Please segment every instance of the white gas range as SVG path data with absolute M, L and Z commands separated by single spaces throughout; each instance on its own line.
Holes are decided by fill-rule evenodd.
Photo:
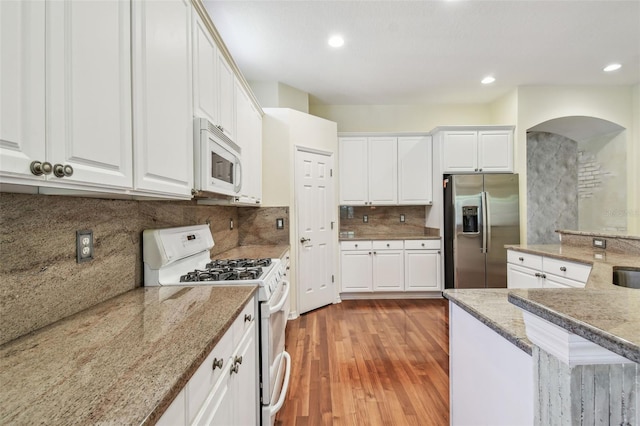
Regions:
M 143 234 L 144 286 L 242 285 L 259 285 L 258 296 L 260 304 L 260 352 L 261 399 L 262 425 L 274 424 L 275 415 L 283 405 L 289 383 L 291 367 L 291 359 L 288 353 L 284 350 L 286 322 L 289 314 L 289 299 L 290 283 L 284 279 L 285 271 L 280 259 L 234 259 L 216 260 L 210 258 L 210 250 L 214 245 L 214 240 L 208 225 L 197 225 L 185 227 L 145 230 Z

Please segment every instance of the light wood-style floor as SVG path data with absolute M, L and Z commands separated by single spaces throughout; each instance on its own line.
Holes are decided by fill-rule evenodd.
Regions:
M 444 299 L 431 300 L 373 300 L 345 301 L 304 314 L 287 325 L 286 347 L 292 358 L 292 376 L 286 401 L 276 420 L 276 425 L 449 425 L 448 344 L 448 305 Z

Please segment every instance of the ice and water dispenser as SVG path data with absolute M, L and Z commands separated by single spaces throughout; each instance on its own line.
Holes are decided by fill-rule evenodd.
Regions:
M 462 214 L 463 222 L 462 220 L 463 229 L 463 233 L 478 233 L 478 206 L 462 206 Z

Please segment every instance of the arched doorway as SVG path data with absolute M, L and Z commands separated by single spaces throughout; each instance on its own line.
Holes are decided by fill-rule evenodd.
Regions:
M 613 122 L 593 117 L 571 116 L 549 120 L 527 129 L 527 244 L 557 244 L 556 230 L 563 229 L 611 233 L 627 233 L 626 215 L 616 213 L 625 211 L 627 203 L 626 129 Z

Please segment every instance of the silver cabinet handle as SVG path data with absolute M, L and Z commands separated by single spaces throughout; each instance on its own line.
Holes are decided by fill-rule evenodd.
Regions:
M 308 239 L 304 237 L 303 236 L 300 240 L 301 243 L 310 242 L 311 240 L 312 239 Z
M 377 252 L 375 251 L 372 253 L 375 255 L 377 255 Z
M 517 258 L 519 259 L 519 261 L 523 262 L 524 260 L 524 258 L 522 257 Z
M 73 166 L 68 165 L 56 164 L 53 167 L 53 172 L 55 176 L 60 178 L 72 176 L 74 171 L 72 167 Z
M 237 374 L 239 370 L 239 365 L 235 364 L 237 365 L 232 366 L 230 369 L 230 375 L 233 375 L 235 373 Z
M 234 365 L 238 364 L 242 364 L 243 358 L 242 356 L 236 356 L 234 359 Z
M 539 273 L 535 273 L 536 278 L 537 277 L 541 277 L 543 275 Z
M 355 246 L 356 249 L 358 246 L 358 244 L 353 245 Z
M 386 244 L 386 247 L 390 247 L 390 244 Z
M 479 168 L 480 173 L 483 169 L 481 168 Z
M 373 253 L 370 251 L 367 253 L 370 255 Z
M 250 314 L 245 314 L 244 318 L 244 322 L 248 322 L 252 321 L 252 315 Z
M 423 247 L 426 245 L 423 243 L 421 243 L 421 246 Z
M 53 169 L 52 164 L 48 162 L 32 161 L 30 165 L 30 170 L 35 176 L 46 175 L 51 174 L 51 173 Z
M 214 358 L 213 363 L 212 369 L 214 370 L 217 368 L 218 368 L 222 369 L 223 365 L 223 359 Z
M 565 272 L 566 272 L 567 268 L 563 266 L 564 267 L 560 267 L 560 271 Z

